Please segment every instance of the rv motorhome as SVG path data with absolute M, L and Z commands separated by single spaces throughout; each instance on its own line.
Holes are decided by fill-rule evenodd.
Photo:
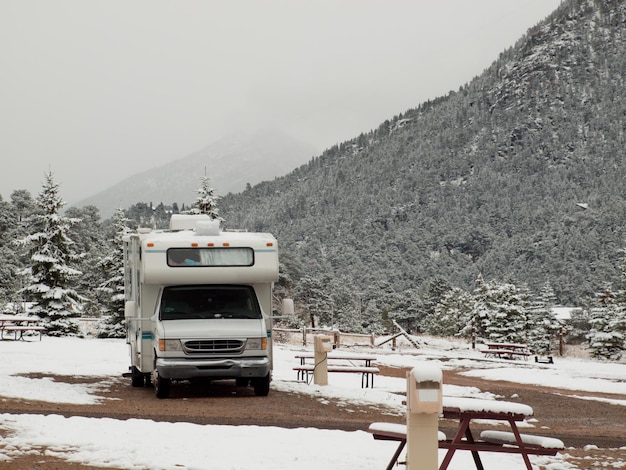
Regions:
M 252 386 L 256 395 L 265 397 L 269 392 L 272 368 L 272 287 L 278 276 L 278 252 L 276 238 L 266 233 L 230 232 L 220 230 L 219 222 L 204 215 L 178 215 L 172 215 L 169 230 L 140 229 L 124 237 L 125 293 L 125 317 L 131 361 L 130 372 L 132 386 L 139 387 L 152 383 L 158 398 L 169 397 L 172 382 L 199 379 L 235 379 L 238 386 Z

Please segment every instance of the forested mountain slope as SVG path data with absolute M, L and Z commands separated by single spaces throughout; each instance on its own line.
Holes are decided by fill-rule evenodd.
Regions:
M 626 178 L 625 138 L 626 124 L 626 2 L 613 0 L 569 0 L 542 24 L 531 29 L 513 48 L 504 52 L 482 75 L 447 96 L 427 102 L 381 124 L 379 128 L 327 151 L 292 173 L 223 199 L 220 206 L 228 227 L 270 231 L 278 237 L 285 267 L 293 278 L 329 276 L 356 291 L 424 289 L 435 276 L 470 291 L 479 272 L 483 278 L 528 285 L 534 291 L 549 280 L 560 302 L 572 304 L 589 297 L 609 283 L 619 289 L 622 252 L 626 241 L 624 185 Z

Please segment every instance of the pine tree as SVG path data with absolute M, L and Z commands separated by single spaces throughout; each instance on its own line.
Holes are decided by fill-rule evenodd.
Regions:
M 30 284 L 22 289 L 25 296 L 36 303 L 31 311 L 41 317 L 49 335 L 58 336 L 75 335 L 79 333 L 78 319 L 83 298 L 72 288 L 72 281 L 82 273 L 73 267 L 78 257 L 74 250 L 74 244 L 68 235 L 71 226 L 80 222 L 78 219 L 61 216 L 59 212 L 65 203 L 58 195 L 59 185 L 54 182 L 52 171 L 46 174 L 43 188 L 36 201 L 39 211 L 29 218 L 29 235 L 16 242 L 27 249 L 30 257 L 30 267 L 26 269 L 30 277 Z
M 304 276 L 296 283 L 294 290 L 295 298 L 300 307 L 300 310 L 307 314 L 311 321 L 311 326 L 330 326 L 333 320 L 333 313 L 332 303 L 327 288 L 329 281 L 328 277 L 321 279 Z M 320 325 L 315 324 L 317 320 Z
M 102 233 L 100 213 L 97 207 L 90 205 L 79 208 L 71 207 L 64 212 L 67 218 L 80 219 L 80 224 L 75 224 L 70 228 L 69 235 L 73 242 L 74 251 L 81 254 L 74 267 L 81 271 L 82 275 L 77 279 L 75 287 L 84 297 L 82 304 L 82 315 L 89 317 L 100 317 L 101 311 L 102 294 L 98 290 L 93 288 L 101 283 L 103 278 L 103 273 L 98 265 L 98 261 L 102 255 L 104 248 L 104 234 Z
M 124 269 L 122 243 L 122 237 L 129 232 L 128 224 L 129 220 L 125 216 L 123 209 L 117 209 L 112 220 L 112 235 L 107 244 L 108 251 L 100 260 L 98 264 L 104 274 L 105 280 L 97 289 L 105 295 L 102 307 L 103 316 L 98 325 L 98 336 L 121 338 L 125 336 L 124 311 L 125 304 L 124 287 Z
M 2 200 L 0 195 L 0 258 L 2 262 L 0 265 L 0 307 L 2 307 L 14 299 L 14 294 L 18 290 L 17 286 L 18 278 L 16 274 L 18 270 L 18 257 L 12 245 L 12 237 L 16 223 L 16 212 L 12 205 Z
M 512 284 L 492 281 L 483 285 L 477 300 L 478 306 L 478 313 L 485 339 L 491 342 L 503 342 L 522 343 L 526 341 L 526 312 L 518 288 Z
M 454 336 L 459 335 L 465 326 L 470 323 L 473 309 L 473 300 L 471 295 L 459 288 L 453 287 L 450 291 L 446 293 L 441 297 L 439 302 L 435 305 L 433 314 L 426 318 L 425 323 L 425 332 L 430 334 L 442 336 Z
M 223 220 L 219 215 L 219 210 L 217 206 L 217 202 L 220 198 L 215 193 L 214 189 L 210 187 L 209 179 L 206 175 L 201 178 L 201 187 L 197 189 L 198 196 L 192 206 L 187 212 L 190 214 L 206 214 L 212 219 Z
M 624 341 L 626 329 L 626 316 L 623 309 L 616 300 L 617 296 L 608 287 L 602 292 L 597 295 L 597 301 L 595 306 L 591 309 L 590 318 L 591 329 L 588 334 L 589 346 L 593 357 L 614 360 L 619 360 L 622 356 L 623 352 L 625 348 Z
M 528 310 L 528 345 L 530 350 L 537 354 L 547 355 L 551 353 L 553 349 L 555 339 L 562 326 L 558 321 L 552 310 L 556 303 L 556 296 L 549 281 L 543 285 L 538 297 L 530 306 Z

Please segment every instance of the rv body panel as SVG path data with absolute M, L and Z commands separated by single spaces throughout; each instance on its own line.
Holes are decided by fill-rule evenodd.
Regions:
M 173 231 L 152 231 L 143 229 L 124 237 L 125 280 L 127 339 L 129 344 L 134 385 L 142 382 L 134 379 L 139 375 L 162 385 L 156 396 L 167 396 L 162 381 L 191 379 L 201 377 L 251 379 L 257 394 L 267 394 L 272 366 L 272 287 L 278 276 L 278 261 L 277 242 L 272 235 L 265 233 L 229 232 L 212 231 L 208 234 L 198 228 Z M 206 222 L 207 217 L 187 217 L 182 221 L 185 226 L 194 221 Z M 228 301 L 243 304 L 238 307 L 218 306 Z

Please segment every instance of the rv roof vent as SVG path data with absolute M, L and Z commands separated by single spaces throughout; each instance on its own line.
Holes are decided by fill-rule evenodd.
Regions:
M 173 214 L 170 219 L 170 230 L 174 231 L 181 230 L 193 230 L 196 226 L 197 221 L 209 221 L 211 220 L 209 216 L 205 214 Z
M 220 236 L 220 221 L 215 219 L 214 220 L 204 221 L 197 221 L 195 230 L 195 234 L 201 236 Z

